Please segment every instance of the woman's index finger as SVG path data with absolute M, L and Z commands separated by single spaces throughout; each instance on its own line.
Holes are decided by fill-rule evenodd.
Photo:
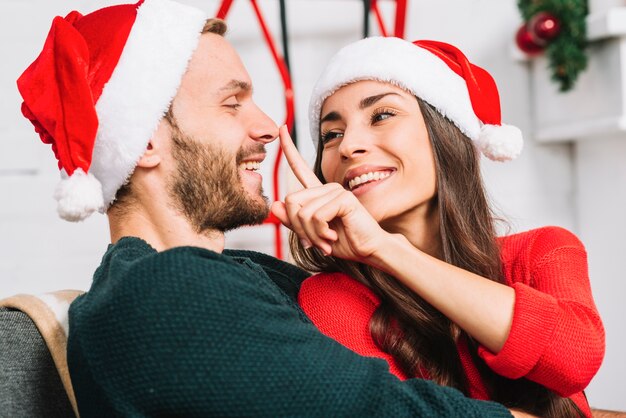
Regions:
M 321 186 L 322 184 L 314 173 L 309 167 L 295 146 L 290 136 L 286 126 L 282 126 L 279 131 L 280 141 L 281 147 L 289 165 L 300 183 L 306 188 Z

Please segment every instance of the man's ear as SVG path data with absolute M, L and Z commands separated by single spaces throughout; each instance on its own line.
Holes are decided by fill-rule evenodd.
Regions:
M 153 137 L 148 144 L 146 150 L 137 163 L 137 167 L 149 168 L 153 168 L 159 165 L 161 161 L 160 149 L 157 141 Z

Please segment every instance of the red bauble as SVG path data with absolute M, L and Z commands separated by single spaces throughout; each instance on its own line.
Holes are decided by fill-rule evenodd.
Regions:
M 560 21 L 553 15 L 547 12 L 540 12 L 533 16 L 528 23 L 528 32 L 536 44 L 544 45 L 556 37 L 560 33 L 561 27 Z
M 522 25 L 519 29 L 516 34 L 516 43 L 520 50 L 529 55 L 537 54 L 543 51 L 544 45 L 537 43 L 531 36 L 528 30 L 526 25 Z

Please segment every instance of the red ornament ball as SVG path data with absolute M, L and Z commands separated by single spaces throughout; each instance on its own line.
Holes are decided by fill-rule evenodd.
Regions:
M 540 12 L 533 16 L 528 23 L 528 31 L 530 35 L 537 44 L 545 44 L 556 37 L 561 32 L 561 25 L 559 20 L 553 15 L 547 12 Z
M 542 52 L 544 48 L 544 44 L 538 44 L 533 38 L 530 34 L 528 30 L 527 25 L 522 25 L 518 30 L 516 34 L 515 40 L 517 45 L 520 50 L 529 55 L 534 55 Z

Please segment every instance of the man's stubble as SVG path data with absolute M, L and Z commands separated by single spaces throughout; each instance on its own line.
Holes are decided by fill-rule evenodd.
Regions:
M 187 218 L 197 233 L 204 233 L 216 230 L 224 232 L 246 225 L 261 224 L 269 212 L 268 200 L 263 194 L 262 188 L 253 196 L 245 190 L 238 168 L 239 164 L 246 156 L 263 151 L 263 144 L 258 144 L 251 148 L 239 150 L 235 159 L 224 150 L 210 141 L 202 143 L 184 134 L 172 119 L 172 154 L 177 164 L 177 170 L 168 182 L 168 191 L 174 203 L 175 208 Z

